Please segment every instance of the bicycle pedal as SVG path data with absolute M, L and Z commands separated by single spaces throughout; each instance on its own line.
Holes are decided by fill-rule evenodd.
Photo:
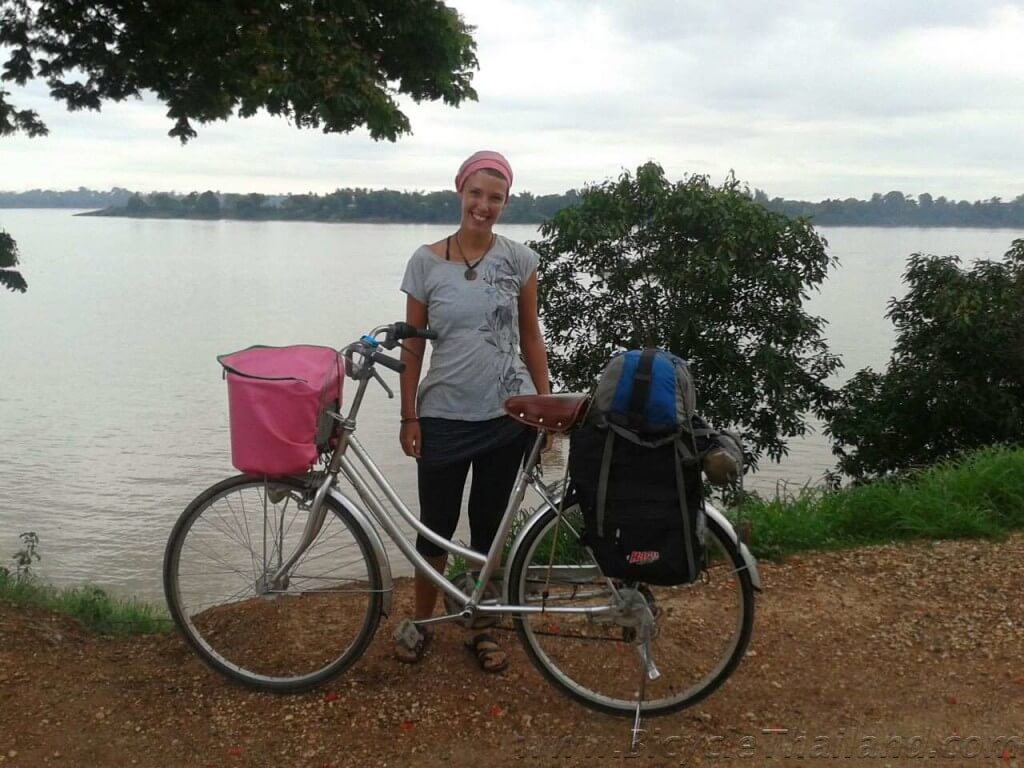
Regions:
M 421 640 L 421 633 L 414 623 L 411 619 L 406 618 L 397 626 L 393 633 L 392 638 L 395 643 L 410 651 L 414 651 Z

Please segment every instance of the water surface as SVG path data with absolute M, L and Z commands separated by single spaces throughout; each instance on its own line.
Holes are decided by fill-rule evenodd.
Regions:
M 408 257 L 420 243 L 435 241 L 451 231 L 449 226 L 185 221 L 74 217 L 67 210 L 2 210 L 0 225 L 18 240 L 29 293 L 0 295 L 0 558 L 14 552 L 19 531 L 35 530 L 41 538 L 42 574 L 55 583 L 95 582 L 119 594 L 161 599 L 160 568 L 164 542 L 181 509 L 204 487 L 234 472 L 230 464 L 225 390 L 216 355 L 255 344 L 309 343 L 341 346 L 377 325 L 403 318 L 404 299 L 397 289 Z M 1000 230 L 845 229 L 822 230 L 841 264 L 808 307 L 829 320 L 828 339 L 851 371 L 866 365 L 884 366 L 894 333 L 883 315 L 889 298 L 898 293 L 906 255 L 916 251 L 958 253 L 969 258 L 1000 256 L 1019 233 Z M 415 467 L 398 449 L 398 405 L 372 387 L 361 415 L 359 436 L 406 500 L 415 507 Z M 791 456 L 780 465 L 765 464 L 753 483 L 762 489 L 817 480 L 834 462 L 821 436 L 794 442 Z M 500 231 L 516 240 L 535 237 L 534 226 L 507 226 Z M 388 375 L 397 393 L 397 377 Z

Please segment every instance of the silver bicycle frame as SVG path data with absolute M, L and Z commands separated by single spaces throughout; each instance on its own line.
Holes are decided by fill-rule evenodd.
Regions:
M 518 476 L 489 552 L 484 554 L 447 540 L 425 526 L 410 510 L 373 460 L 355 437 L 356 419 L 370 378 L 376 378 L 392 397 L 391 392 L 376 373 L 370 361 L 353 374 L 359 385 L 347 416 L 334 415 L 340 423 L 338 442 L 324 479 L 316 494 L 301 542 L 296 551 L 275 573 L 274 580 L 282 577 L 316 537 L 324 521 L 323 502 L 336 485 L 339 472 L 351 483 L 369 512 L 369 516 L 382 528 L 416 570 L 463 608 L 461 617 L 483 614 L 559 613 L 597 615 L 614 611 L 614 606 L 571 608 L 551 606 L 525 606 L 512 604 L 510 584 L 506 590 L 506 603 L 482 603 L 485 589 L 499 567 L 505 544 L 528 486 L 532 486 L 551 510 L 559 507 L 537 471 L 546 435 L 540 431 Z M 441 573 L 436 571 L 405 535 L 378 495 L 379 490 L 393 511 L 418 534 L 436 546 L 481 568 L 472 594 L 468 596 Z M 746 567 L 750 571 L 755 589 L 761 588 L 755 561 L 743 543 L 734 538 Z M 540 520 L 543 509 L 532 517 L 513 542 L 509 560 L 514 559 L 527 531 Z M 734 529 L 719 511 L 708 505 L 708 513 L 723 523 L 723 529 L 735 538 Z M 374 547 L 374 554 L 389 574 L 390 566 L 382 548 Z M 369 528 L 368 535 L 379 541 L 376 530 L 363 514 L 356 520 Z M 435 621 L 449 620 L 457 616 L 443 616 Z M 368 482 L 361 471 L 360 466 L 373 483 Z M 553 570 L 563 570 L 558 566 L 552 566 Z
M 598 615 L 613 610 L 611 606 L 578 608 L 526 606 L 510 604 L 481 604 L 486 586 L 493 577 L 502 556 L 504 545 L 528 486 L 532 485 L 548 503 L 554 504 L 544 485 L 538 481 L 535 470 L 546 438 L 541 433 L 533 445 L 526 463 L 519 473 L 503 517 L 489 552 L 485 554 L 463 547 L 440 536 L 425 526 L 408 508 L 369 455 L 354 436 L 349 437 L 348 449 L 386 498 L 392 508 L 414 531 L 448 552 L 462 557 L 469 563 L 482 566 L 473 593 L 468 596 L 430 565 L 401 530 L 348 453 L 340 461 L 341 472 L 356 490 L 371 515 L 419 572 L 470 613 L 484 614 L 565 613 Z
M 555 502 L 536 472 L 546 437 L 543 432 L 538 434 L 525 464 L 520 470 L 507 506 L 489 552 L 484 554 L 449 541 L 428 528 L 413 514 L 354 435 L 357 416 L 370 379 L 378 377 L 370 365 L 355 373 L 359 385 L 347 416 L 334 416 L 340 423 L 338 443 L 324 479 L 315 495 L 310 515 L 296 551 L 277 570 L 273 578 L 278 580 L 288 571 L 318 534 L 324 519 L 323 502 L 337 483 L 337 476 L 340 472 L 353 486 L 372 517 L 416 569 L 464 609 L 460 616 L 467 617 L 477 614 L 565 613 L 595 615 L 614 611 L 612 606 L 576 608 L 528 606 L 495 603 L 481 604 L 485 589 L 499 567 L 505 543 L 528 486 L 532 485 L 545 501 L 554 508 Z M 392 509 L 417 533 L 449 553 L 460 556 L 472 565 L 482 566 L 473 592 L 469 597 L 429 564 L 400 529 L 393 516 L 378 496 L 376 491 L 380 491 Z M 382 565 L 391 571 L 384 552 L 374 547 L 377 558 L 386 560 Z M 438 617 L 439 621 L 458 617 Z M 368 482 L 359 465 L 373 483 Z

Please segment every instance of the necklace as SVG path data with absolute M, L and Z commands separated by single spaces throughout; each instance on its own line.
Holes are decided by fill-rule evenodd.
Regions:
M 459 238 L 458 232 L 455 237 L 461 256 L 466 266 L 464 277 L 467 281 L 474 281 L 477 277 L 477 273 L 476 268 L 482 261 L 493 246 L 496 240 L 496 234 L 492 233 L 490 241 L 487 247 L 476 261 L 471 264 L 466 257 L 464 249 Z M 446 244 L 446 260 L 449 260 L 448 248 L 450 244 L 450 235 Z

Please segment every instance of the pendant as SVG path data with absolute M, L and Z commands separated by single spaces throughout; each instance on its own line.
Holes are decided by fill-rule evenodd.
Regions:
M 464 278 L 468 281 L 472 281 L 476 280 L 477 276 L 477 271 L 473 268 L 468 268 L 464 273 Z

